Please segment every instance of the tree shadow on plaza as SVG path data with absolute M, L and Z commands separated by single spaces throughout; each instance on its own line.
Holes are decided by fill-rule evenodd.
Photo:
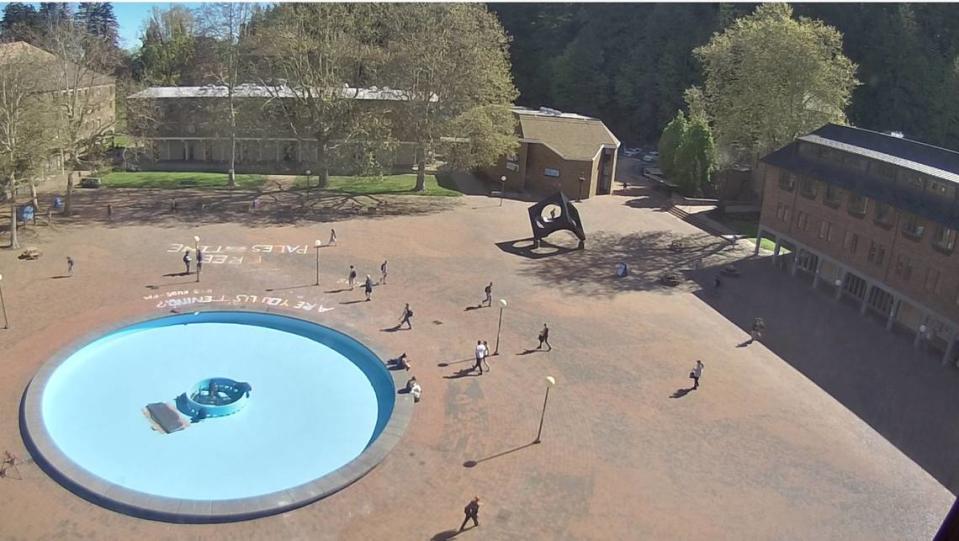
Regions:
M 823 283 L 815 290 L 811 288 L 812 277 L 800 270 L 796 276 L 772 265 L 770 257 L 750 257 L 737 262 L 742 277 L 725 280 L 717 292 L 712 281 L 722 267 L 705 268 L 689 275 L 701 288 L 694 293 L 701 301 L 741 329 L 746 341 L 754 317 L 763 317 L 768 325 L 761 340 L 749 348 L 767 348 L 813 382 L 881 435 L 953 493 L 959 492 L 959 455 L 953 451 L 959 446 L 959 425 L 948 421 L 959 408 L 959 371 L 950 366 L 942 366 L 940 356 L 913 349 L 912 336 L 899 332 L 886 332 L 884 318 L 860 314 L 858 303 L 834 300 L 834 288 Z M 736 342 L 716 347 L 736 348 Z
M 682 283 L 681 278 L 701 261 L 726 260 L 728 256 L 724 252 L 732 246 L 723 239 L 705 233 L 681 234 L 665 231 L 652 231 L 622 235 L 604 231 L 587 234 L 585 250 L 573 250 L 540 260 L 531 260 L 518 270 L 520 274 L 537 279 L 548 287 L 557 288 L 568 294 L 600 296 L 610 296 L 627 291 L 689 291 L 695 284 Z M 666 273 L 673 273 L 680 278 L 681 283 L 673 288 L 660 282 Z M 616 275 L 617 265 L 625 262 L 629 268 L 629 275 L 621 277 Z
M 147 225 L 166 227 L 181 227 L 184 222 L 198 225 L 226 223 L 235 223 L 253 227 L 294 224 L 300 222 L 328 222 L 362 218 L 369 219 L 413 215 L 425 215 L 443 212 L 458 206 L 460 198 L 448 197 L 377 195 L 360 195 L 331 191 L 296 189 L 261 191 L 245 189 L 216 189 L 208 190 L 186 189 L 169 190 L 150 188 L 103 188 L 96 190 L 78 190 L 73 193 L 72 216 L 52 215 L 54 226 L 95 224 L 112 226 Z M 46 202 L 53 196 L 45 193 L 41 198 L 40 221 L 46 221 Z M 259 201 L 258 208 L 252 209 L 254 198 Z

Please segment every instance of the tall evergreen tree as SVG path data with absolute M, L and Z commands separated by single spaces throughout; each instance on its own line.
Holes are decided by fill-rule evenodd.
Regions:
M 90 2 L 79 4 L 75 19 L 90 35 L 99 37 L 112 46 L 117 47 L 119 42 L 118 28 L 119 26 L 111 3 L 98 3 Z
M 5 41 L 24 41 L 31 42 L 36 40 L 40 29 L 39 23 L 40 21 L 36 10 L 32 5 L 18 2 L 11 2 L 4 7 L 3 18 L 0 22 L 0 36 Z

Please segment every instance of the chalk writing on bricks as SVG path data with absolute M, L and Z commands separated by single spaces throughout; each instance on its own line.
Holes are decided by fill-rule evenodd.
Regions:
M 199 245 L 204 255 L 204 262 L 215 264 L 261 263 L 263 254 L 296 255 L 308 255 L 310 245 L 287 245 L 257 244 L 249 246 Z M 167 253 L 177 253 L 195 249 L 195 246 L 189 244 L 171 243 L 167 249 Z
M 290 299 L 282 297 L 264 296 L 252 294 L 218 294 L 209 289 L 196 289 L 194 290 L 179 290 L 153 294 L 144 296 L 144 300 L 156 301 L 156 309 L 173 309 L 193 305 L 218 303 L 236 305 L 262 305 L 309 312 L 324 313 L 335 309 L 331 307 L 326 307 L 321 304 L 300 299 Z

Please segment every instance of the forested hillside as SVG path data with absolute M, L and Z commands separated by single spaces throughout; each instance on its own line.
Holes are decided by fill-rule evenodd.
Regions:
M 690 86 L 702 84 L 701 69 L 691 52 L 738 17 L 751 13 L 755 6 L 751 4 L 491 4 L 512 39 L 510 51 L 516 85 L 520 91 L 519 104 L 530 106 L 544 105 L 601 117 L 624 141 L 655 142 L 666 124 L 684 104 L 683 91 Z M 959 7 L 953 4 L 794 4 L 795 15 L 819 19 L 842 32 L 844 53 L 859 66 L 856 76 L 862 84 L 855 90 L 847 112 L 851 124 L 875 130 L 904 132 L 908 138 L 959 149 Z

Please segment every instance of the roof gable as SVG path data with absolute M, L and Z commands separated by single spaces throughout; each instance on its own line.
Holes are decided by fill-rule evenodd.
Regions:
M 518 118 L 521 137 L 527 140 L 543 143 L 563 158 L 570 160 L 589 161 L 593 160 L 601 148 L 607 147 L 618 148 L 620 142 L 600 120 L 589 117 L 546 109 L 538 111 L 517 107 L 512 110 Z

